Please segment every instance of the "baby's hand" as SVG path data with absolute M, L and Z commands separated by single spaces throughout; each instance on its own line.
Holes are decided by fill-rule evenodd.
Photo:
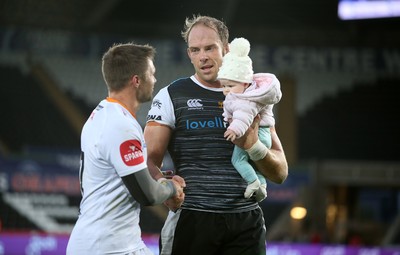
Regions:
M 236 138 L 236 134 L 231 130 L 229 129 L 225 131 L 224 136 L 226 139 L 227 140 L 233 142 Z

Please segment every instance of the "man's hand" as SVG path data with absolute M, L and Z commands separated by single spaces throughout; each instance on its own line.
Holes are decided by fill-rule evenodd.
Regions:
M 164 202 L 164 205 L 168 207 L 170 210 L 175 212 L 178 208 L 180 208 L 184 200 L 185 195 L 183 190 L 186 186 L 184 179 L 182 177 L 175 175 L 174 175 L 171 180 L 174 184 L 177 191 L 176 195 L 175 196 L 170 198 Z
M 240 147 L 245 150 L 246 150 L 252 147 L 258 140 L 258 130 L 260 121 L 260 117 L 258 114 L 254 119 L 254 120 L 252 124 L 243 136 L 231 142 Z
M 280 140 L 277 134 L 274 126 L 270 127 L 271 135 L 271 148 L 268 150 L 266 155 L 262 159 L 258 157 L 265 150 L 259 148 L 266 146 L 257 146 L 257 143 L 261 143 L 258 138 L 258 130 L 260 119 L 258 115 L 251 126 L 242 138 L 236 139 L 233 143 L 247 151 L 251 159 L 252 157 L 248 151 L 252 151 L 253 158 L 257 158 L 259 160 L 252 160 L 255 164 L 257 169 L 261 174 L 272 182 L 280 184 L 284 182 L 288 175 L 288 165 L 284 151 Z

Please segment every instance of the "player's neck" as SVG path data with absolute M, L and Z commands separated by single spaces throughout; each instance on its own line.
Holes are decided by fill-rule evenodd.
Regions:
M 219 81 L 220 80 L 211 81 L 207 81 L 203 79 L 201 79 L 197 74 L 197 72 L 194 76 L 198 82 L 202 84 L 204 87 L 215 88 L 220 88 L 222 87 Z
M 136 112 L 139 106 L 138 102 L 134 100 L 130 99 L 134 97 L 128 97 L 127 94 L 119 93 L 110 93 L 106 100 L 110 101 L 115 102 L 119 104 L 125 108 L 134 116 L 136 115 Z

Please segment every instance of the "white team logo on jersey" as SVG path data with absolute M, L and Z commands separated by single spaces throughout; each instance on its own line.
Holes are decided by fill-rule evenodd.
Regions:
M 187 102 L 187 104 L 189 108 L 188 108 L 189 110 L 194 109 L 202 109 L 203 107 L 202 100 L 200 99 L 189 99 Z
M 161 108 L 162 104 L 160 100 L 156 99 L 154 101 L 153 99 L 152 105 L 153 107 L 157 107 L 159 110 Z
M 124 163 L 129 166 L 132 166 L 140 164 L 144 162 L 144 158 L 142 148 L 140 141 L 136 140 L 129 140 L 124 142 L 120 145 L 120 149 L 121 157 Z

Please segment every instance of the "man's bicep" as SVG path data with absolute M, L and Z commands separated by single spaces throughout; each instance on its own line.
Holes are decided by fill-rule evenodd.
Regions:
M 147 147 L 147 162 L 150 172 L 154 178 L 161 177 L 160 168 L 161 168 L 165 153 L 166 153 L 172 130 L 169 126 L 164 125 L 154 122 L 148 122 L 144 130 L 144 135 Z

